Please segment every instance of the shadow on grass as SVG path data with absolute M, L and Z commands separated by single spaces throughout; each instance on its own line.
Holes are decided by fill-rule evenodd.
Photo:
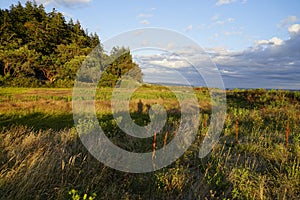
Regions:
M 9 115 L 4 114 L 0 115 L 0 127 L 9 127 L 17 125 L 23 125 L 28 127 L 32 127 L 35 130 L 40 130 L 40 129 L 44 130 L 51 129 L 55 130 L 59 130 L 72 127 L 74 124 L 73 117 L 72 113 L 51 114 L 39 112 L 33 112 L 35 113 L 30 113 L 25 115 L 21 115 L 17 114 Z
M 0 128 L 6 127 L 11 128 L 9 127 L 21 125 L 29 127 L 36 131 L 39 130 L 46 130 L 51 129 L 56 131 L 73 127 L 74 126 L 73 113 L 52 113 L 54 114 L 43 112 L 33 112 L 28 114 L 20 113 L 4 114 L 0 114 Z M 116 128 L 117 130 L 116 123 L 114 122 L 114 118 L 112 114 L 97 114 L 100 125 L 103 130 L 108 133 L 115 132 L 117 133 Z M 151 121 L 147 112 L 134 112 L 129 114 L 136 124 L 142 126 L 146 125 Z M 171 115 L 173 119 L 180 119 L 180 114 L 177 109 L 167 111 L 169 118 Z M 124 116 L 121 113 L 120 116 Z

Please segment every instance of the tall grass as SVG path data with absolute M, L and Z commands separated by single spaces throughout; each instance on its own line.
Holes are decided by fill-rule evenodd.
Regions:
M 300 113 L 299 104 L 300 96 L 298 92 L 257 90 L 241 91 L 228 91 L 228 111 L 223 131 L 220 140 L 209 155 L 202 159 L 198 158 L 198 152 L 199 146 L 206 133 L 210 120 L 210 102 L 202 102 L 201 121 L 196 139 L 187 151 L 176 161 L 169 166 L 151 173 L 139 174 L 124 173 L 107 167 L 91 156 L 81 142 L 72 123 L 70 100 L 64 101 L 71 91 L 60 91 L 55 98 L 49 98 L 40 90 L 38 95 L 30 89 L 19 92 L 11 92 L 7 89 L 0 91 L 0 124 L 0 199 L 71 199 L 73 194 L 81 197 L 86 196 L 96 196 L 95 199 L 269 199 L 300 199 Z M 169 110 L 167 124 L 161 132 L 150 138 L 144 139 L 137 139 L 129 137 L 118 128 L 106 105 L 109 89 L 103 88 L 103 92 L 106 97 L 101 97 L 101 91 L 97 94 L 99 98 L 98 116 L 100 125 L 114 144 L 130 151 L 141 152 L 152 152 L 154 165 L 155 150 L 166 147 L 176 132 L 179 117 L 177 109 Z M 136 104 L 132 103 L 132 118 L 140 125 L 149 124 L 149 116 L 145 113 L 136 113 Z M 169 96 L 164 98 L 159 92 L 162 88 L 149 88 L 154 94 L 161 97 L 161 101 L 168 109 L 175 105 L 176 100 Z M 151 98 L 140 98 L 147 95 L 140 90 L 132 100 L 132 102 L 142 99 L 144 104 L 155 103 Z M 198 98 L 207 94 L 205 90 L 196 90 Z M 27 101 L 19 100 L 26 97 Z M 171 101 L 168 105 L 168 97 Z M 209 99 L 206 95 L 204 99 Z

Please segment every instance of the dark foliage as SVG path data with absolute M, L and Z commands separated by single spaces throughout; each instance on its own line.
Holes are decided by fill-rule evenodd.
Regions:
M 74 23 L 72 19 L 67 22 L 62 13 L 58 12 L 54 8 L 51 12 L 47 13 L 42 5 L 38 5 L 28 1 L 24 6 L 20 2 L 16 5 L 11 5 L 10 9 L 0 9 L 0 86 L 45 87 L 72 87 L 77 71 L 88 54 L 98 45 L 104 58 L 106 63 L 112 60 L 107 67 L 105 80 L 99 85 L 114 85 L 121 75 L 127 72 L 136 65 L 133 61 L 129 50 L 122 48 L 115 48 L 111 55 L 107 55 L 103 52 L 98 35 L 96 33 L 90 34 L 83 29 L 79 21 Z M 116 54 L 120 56 L 115 58 Z M 139 77 L 141 81 L 141 72 Z

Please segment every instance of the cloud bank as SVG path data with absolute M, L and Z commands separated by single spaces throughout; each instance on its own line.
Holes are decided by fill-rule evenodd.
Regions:
M 292 89 L 300 89 L 300 24 L 292 24 L 287 28 L 291 37 L 285 40 L 275 37 L 269 39 L 257 41 L 253 46 L 241 51 L 231 52 L 221 48 L 217 48 L 205 49 L 210 56 L 211 60 L 216 64 L 222 76 L 226 88 L 259 88 Z M 192 85 L 199 86 L 207 86 L 191 64 L 179 57 L 187 57 L 195 61 L 202 71 L 207 74 L 208 68 L 204 66 L 207 66 L 208 60 L 201 60 L 198 55 L 194 58 L 191 51 L 188 50 L 192 47 L 186 47 L 185 51 L 180 52 L 181 55 L 163 54 L 136 56 L 134 58 L 141 67 L 146 79 L 148 82 L 181 84 L 177 80 L 181 80 L 180 76 L 185 77 Z
M 211 53 L 212 60 L 217 64 L 221 71 L 228 87 L 257 87 L 272 88 L 295 89 L 300 89 L 300 24 L 293 24 L 288 29 L 291 37 L 285 41 L 279 38 L 275 37 L 268 40 L 258 40 L 254 46 L 239 52 L 215 51 Z

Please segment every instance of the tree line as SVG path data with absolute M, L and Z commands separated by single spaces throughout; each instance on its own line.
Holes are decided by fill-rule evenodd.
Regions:
M 114 47 L 109 54 L 104 52 L 99 37 L 96 33 L 92 34 L 83 29 L 79 21 L 75 22 L 71 19 L 67 22 L 63 14 L 54 9 L 50 12 L 46 12 L 44 6 L 28 1 L 23 6 L 20 2 L 15 5 L 11 5 L 9 9 L 0 9 L 0 86 L 35 87 L 72 87 L 78 70 L 88 54 L 96 47 L 100 52 L 102 60 L 101 66 L 106 69 L 102 76 L 99 85 L 104 86 L 114 86 L 121 76 L 134 68 L 138 69 L 135 77 L 138 81 L 142 81 L 142 75 L 141 71 L 133 61 L 132 56 L 129 49 L 122 47 Z

